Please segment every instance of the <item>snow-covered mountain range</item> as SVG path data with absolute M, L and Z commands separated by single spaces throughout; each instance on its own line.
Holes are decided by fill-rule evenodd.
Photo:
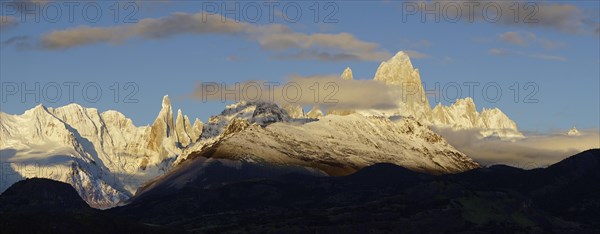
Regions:
M 347 116 L 328 115 L 317 121 L 295 120 L 275 122 L 263 128 L 254 118 L 233 118 L 237 121 L 232 121 L 216 142 L 212 144 L 197 145 L 201 148 L 189 148 L 197 155 L 210 158 L 221 158 L 254 162 L 265 162 L 278 165 L 296 165 L 319 169 L 330 175 L 346 175 L 366 166 L 382 162 L 398 164 L 413 170 L 437 174 L 461 172 L 479 166 L 465 155 L 459 152 L 438 135 L 425 126 L 411 118 L 390 119 L 385 117 L 365 116 L 358 114 L 345 115 Z M 236 106 L 236 110 L 241 105 L 247 107 L 261 105 L 253 103 L 241 103 Z
M 192 156 L 274 165 L 303 167 L 324 172 L 330 175 L 342 175 L 351 173 L 363 167 L 382 162 L 394 163 L 418 171 L 433 173 L 455 173 L 478 167 L 477 163 L 458 151 L 430 129 L 412 118 L 389 118 L 355 114 L 344 116 L 330 115 L 320 119 L 296 119 L 289 116 L 287 111 L 272 103 L 254 103 L 242 102 L 230 105 L 220 114 L 212 117 L 205 125 L 198 120 L 192 125 L 180 110 L 174 120 L 169 99 L 166 95 L 162 103 L 162 108 L 153 124 L 149 126 L 137 127 L 121 113 L 114 111 L 99 112 L 93 108 L 86 108 L 73 104 L 58 108 L 49 108 L 39 105 L 21 115 L 9 115 L 1 112 L 0 130 L 3 170 L 2 191 L 12 184 L 24 178 L 37 177 L 49 178 L 72 184 L 83 198 L 94 207 L 107 208 L 131 197 L 141 185 L 161 175 Z
M 241 102 L 227 106 L 225 110 L 204 123 L 197 119 L 193 123 L 179 109 L 175 117 L 169 97 L 165 96 L 159 113 L 152 125 L 139 127 L 121 113 L 112 110 L 101 113 L 96 109 L 73 104 L 57 108 L 49 108 L 39 105 L 20 115 L 12 115 L 0 112 L 0 152 L 1 166 L 0 193 L 22 178 L 41 177 L 70 183 L 91 206 L 101 208 L 111 207 L 133 196 L 138 188 L 171 170 L 177 170 L 178 165 L 198 157 L 261 164 L 301 167 L 331 175 L 344 175 L 376 163 L 393 163 L 417 171 L 432 173 L 455 173 L 478 167 L 477 163 L 450 145 L 440 136 L 431 130 L 428 126 L 438 126 L 462 129 L 479 128 L 487 134 L 519 134 L 515 123 L 497 109 L 477 111 L 471 98 L 462 99 L 450 106 L 439 105 L 432 109 L 426 98 L 406 97 L 398 99 L 400 109 L 392 112 L 378 112 L 374 110 L 331 110 L 325 115 L 317 106 L 305 113 L 303 107 L 260 102 Z M 416 90 L 425 97 L 418 70 L 413 68 L 407 54 L 400 52 L 388 61 L 382 63 L 374 78 L 389 85 L 398 85 L 406 81 L 418 84 Z M 344 80 L 353 80 L 352 71 L 348 67 L 341 76 Z
M 171 167 L 177 156 L 181 154 L 182 148 L 197 140 L 202 129 L 202 123 L 198 119 L 192 126 L 187 117 L 178 112 L 177 121 L 174 121 L 169 98 L 165 97 L 162 104 L 162 108 L 155 121 L 151 126 L 137 127 L 121 113 L 112 110 L 100 113 L 94 108 L 86 108 L 76 104 L 72 104 L 57 108 L 49 108 L 39 105 L 21 115 L 11 115 L 0 112 L 0 136 L 2 140 L 0 145 L 3 175 L 0 185 L 1 192 L 13 183 L 25 177 L 42 177 L 54 179 L 72 184 L 89 204 L 96 207 L 109 207 L 131 196 L 142 183 L 163 173 Z
M 375 73 L 373 80 L 381 82 L 391 86 L 397 86 L 400 94 L 397 101 L 398 108 L 393 110 L 327 110 L 327 114 L 346 115 L 352 113 L 360 113 L 364 115 L 413 117 L 423 124 L 438 128 L 451 128 L 455 130 L 479 130 L 482 137 L 492 136 L 492 135 L 507 139 L 514 138 L 519 138 L 523 136 L 518 129 L 516 123 L 507 116 L 498 108 L 488 109 L 484 108 L 481 112 L 477 111 L 474 101 L 470 96 L 463 99 L 457 99 L 451 106 L 443 106 L 440 102 L 432 109 L 430 105 L 420 77 L 419 70 L 413 67 L 412 63 L 408 55 L 401 51 L 387 61 L 382 62 Z M 353 80 L 353 75 L 352 70 L 348 67 L 342 73 L 340 77 L 344 80 Z M 312 114 L 298 115 L 293 117 L 320 117 L 318 107 L 313 107 Z M 287 106 L 288 110 L 299 107 L 291 107 Z

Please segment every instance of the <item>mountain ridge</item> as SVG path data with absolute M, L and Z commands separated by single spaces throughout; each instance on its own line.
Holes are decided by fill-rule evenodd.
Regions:
M 14 171 L 0 191 L 21 179 L 39 175 L 71 183 L 90 205 L 99 208 L 107 208 L 129 198 L 144 184 L 166 173 L 192 155 L 211 147 L 219 158 L 273 163 L 281 165 L 299 165 L 325 171 L 332 175 L 343 175 L 351 173 L 363 167 L 382 162 L 394 163 L 419 171 L 434 173 L 455 173 L 480 166 L 428 128 L 432 123 L 459 128 L 479 127 L 496 135 L 498 126 L 517 131 L 514 123 L 498 109 L 477 111 L 471 98 L 460 100 L 450 107 L 436 107 L 433 111 L 444 117 L 439 121 L 432 120 L 430 107 L 424 93 L 418 70 L 414 68 L 407 54 L 400 52 L 389 60 L 382 62 L 375 76 L 375 80 L 395 85 L 405 82 L 414 82 L 420 98 L 399 99 L 406 108 L 403 112 L 367 114 L 358 110 L 331 110 L 326 116 L 316 105 L 306 115 L 301 107 L 259 102 L 241 102 L 229 105 L 218 115 L 211 117 L 206 124 L 197 119 L 193 124 L 181 109 L 174 113 L 168 95 L 163 97 L 161 108 L 152 124 L 145 126 L 135 126 L 132 121 L 120 112 L 111 110 L 103 112 L 73 103 L 59 108 L 47 108 L 41 104 L 20 115 L 10 115 L 0 112 L 0 132 L 2 152 L 12 152 L 5 157 Z M 348 66 L 341 75 L 341 79 L 353 80 L 352 71 Z M 27 165 L 35 165 L 40 171 L 57 173 L 27 172 Z
M 174 156 L 181 154 L 181 144 L 174 134 L 174 127 L 173 117 L 169 118 L 170 102 L 165 95 L 161 110 L 153 126 L 136 127 L 131 120 L 119 112 L 111 110 L 100 113 L 96 108 L 86 108 L 74 103 L 59 108 L 47 108 L 40 104 L 20 115 L 10 115 L 3 113 L 0 122 L 0 136 L 3 140 L 0 148 L 13 150 L 14 154 L 2 156 L 4 161 L 15 170 L 14 175 L 7 176 L 5 186 L 9 185 L 20 179 L 20 174 L 26 177 L 37 176 L 44 176 L 73 184 L 81 195 L 94 207 L 110 207 L 120 200 L 126 199 L 132 195 L 140 184 L 166 171 L 174 160 Z M 33 173 L 28 167 L 35 167 Z M 7 187 L 1 187 L 2 192 Z

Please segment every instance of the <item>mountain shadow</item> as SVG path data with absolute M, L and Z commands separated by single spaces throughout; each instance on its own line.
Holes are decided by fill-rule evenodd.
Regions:
M 171 183 L 178 186 L 162 187 L 159 195 L 148 194 L 123 206 L 103 211 L 85 207 L 73 189 L 66 186 L 28 186 L 20 181 L 0 196 L 2 224 L 10 232 L 39 230 L 31 226 L 28 220 L 41 220 L 42 225 L 69 225 L 76 230 L 99 230 L 119 232 L 126 229 L 153 232 L 184 231 L 194 233 L 436 233 L 600 233 L 600 149 L 592 149 L 573 156 L 546 168 L 526 170 L 501 165 L 471 170 L 463 173 L 435 176 L 416 172 L 391 164 L 378 164 L 367 167 L 351 175 L 339 177 L 327 177 L 298 173 L 277 173 L 265 175 L 263 169 L 255 168 L 239 173 L 232 167 L 216 164 L 203 170 L 202 176 L 195 176 L 194 170 L 186 171 L 184 177 L 161 178 L 160 183 L 164 185 Z M 36 203 L 21 201 L 47 199 L 55 201 Z M 60 183 L 42 179 L 43 184 Z M 41 193 L 56 194 L 51 196 L 39 195 Z M 210 176 L 224 176 L 222 180 Z M 212 178 L 214 182 L 208 183 L 206 178 Z
M 48 179 L 34 178 L 20 181 L 14 184 L 0 195 L 0 225 L 2 233 L 180 233 L 184 231 L 174 228 L 167 228 L 156 225 L 145 224 L 125 218 L 105 213 L 89 207 L 78 194 L 76 190 L 69 184 Z

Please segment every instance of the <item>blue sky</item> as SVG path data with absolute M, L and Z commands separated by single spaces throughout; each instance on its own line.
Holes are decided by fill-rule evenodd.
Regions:
M 443 19 L 438 24 L 432 19 L 421 20 L 420 14 L 407 15 L 401 2 L 390 1 L 380 2 L 361 1 L 335 2 L 332 7 L 338 7 L 333 17 L 337 22 L 323 22 L 325 17 L 333 8 L 324 9 L 325 2 L 319 2 L 321 9 L 319 23 L 314 22 L 313 2 L 298 2 L 303 13 L 298 22 L 289 22 L 281 16 L 294 17 L 291 7 L 287 14 L 278 12 L 286 2 L 281 2 L 274 15 L 274 23 L 268 23 L 268 9 L 260 2 L 254 2 L 261 6 L 262 19 L 255 23 L 241 22 L 242 31 L 224 32 L 217 27 L 208 33 L 193 32 L 184 27 L 175 33 L 166 25 L 159 39 L 136 33 L 124 38 L 118 36 L 106 37 L 106 33 L 115 33 L 118 27 L 135 28 L 139 23 L 114 23 L 111 8 L 115 2 L 104 2 L 98 5 L 104 12 L 97 23 L 89 23 L 81 16 L 81 8 L 75 8 L 75 22 L 70 22 L 63 4 L 61 20 L 54 23 L 43 17 L 38 24 L 30 16 L 22 20 L 20 11 L 10 11 L 3 0 L 1 36 L 0 73 L 2 85 L 1 111 L 13 114 L 19 114 L 37 104 L 32 94 L 23 103 L 19 94 L 7 96 L 7 86 L 24 84 L 31 89 L 37 81 L 43 89 L 53 82 L 62 86 L 62 95 L 56 103 L 49 102 L 41 95 L 40 101 L 51 108 L 69 103 L 64 82 L 79 82 L 74 95 L 75 102 L 102 110 L 115 109 L 133 119 L 136 125 L 150 124 L 158 113 L 163 95 L 170 95 L 174 110 L 180 108 L 191 118 L 197 117 L 205 121 L 222 110 L 226 103 L 214 102 L 205 103 L 187 98 L 198 82 L 233 82 L 253 79 L 276 81 L 282 81 L 291 75 L 308 75 L 340 74 L 347 65 L 352 68 L 355 79 L 372 79 L 380 62 L 382 53 L 392 55 L 401 50 L 411 51 L 413 65 L 420 70 L 421 77 L 428 89 L 438 81 L 442 87 L 448 83 L 481 82 L 473 95 L 478 108 L 499 107 L 525 131 L 548 132 L 567 129 L 573 126 L 580 128 L 598 128 L 600 116 L 600 39 L 598 33 L 600 3 L 596 1 L 537 2 L 539 22 L 535 23 L 487 22 L 476 13 L 473 24 L 464 20 L 454 23 Z M 253 38 L 253 33 L 245 34 L 245 28 L 266 27 L 274 24 L 288 27 L 289 35 L 298 36 L 351 34 L 353 39 L 339 43 L 357 42 L 375 46 L 375 49 L 350 49 L 324 43 L 305 48 L 289 47 L 274 49 L 259 42 L 279 33 Z M 202 12 L 204 6 L 199 2 L 177 1 L 137 1 L 139 11 L 132 16 L 139 22 L 149 18 L 164 19 L 178 12 L 187 16 Z M 319 59 L 310 56 L 281 59 L 283 55 L 314 51 L 332 53 L 355 53 L 356 57 L 345 59 Z M 487 102 L 481 95 L 481 86 L 491 82 L 498 82 L 504 94 L 497 103 Z M 48 43 L 49 34 L 56 31 L 80 32 L 82 26 L 105 29 L 101 35 L 85 32 L 83 39 L 73 40 L 74 34 L 55 35 L 61 43 Z M 81 94 L 82 86 L 95 81 L 102 90 L 102 95 L 97 102 L 85 101 Z M 524 90 L 524 85 L 532 82 L 540 89 L 533 97 L 538 103 L 523 103 L 523 99 L 531 90 Z M 129 82 L 139 88 L 133 97 L 137 103 L 123 103 L 124 97 L 134 89 L 124 89 Z M 510 86 L 519 83 L 520 93 L 519 102 L 514 102 Z M 115 84 L 119 84 L 119 102 L 113 101 Z M 121 22 L 130 11 L 123 9 L 119 14 Z M 463 85 L 461 98 L 467 96 L 467 87 Z M 218 6 L 217 13 L 222 13 L 222 6 Z M 237 2 L 244 6 L 250 2 Z

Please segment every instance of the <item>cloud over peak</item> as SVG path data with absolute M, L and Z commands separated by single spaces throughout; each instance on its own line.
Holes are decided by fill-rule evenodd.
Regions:
M 389 109 L 398 108 L 397 97 L 401 95 L 402 90 L 395 86 L 386 85 L 385 83 L 373 80 L 342 80 L 339 75 L 327 75 L 301 76 L 293 75 L 285 83 L 262 81 L 255 80 L 239 83 L 230 84 L 220 83 L 201 83 L 197 85 L 195 91 L 189 96 L 195 99 L 205 101 L 237 102 L 242 100 L 247 101 L 261 101 L 277 103 L 279 104 L 307 106 L 317 105 L 323 108 L 344 109 Z M 233 89 L 235 95 L 230 95 Z M 367 93 L 369 95 L 358 95 Z

